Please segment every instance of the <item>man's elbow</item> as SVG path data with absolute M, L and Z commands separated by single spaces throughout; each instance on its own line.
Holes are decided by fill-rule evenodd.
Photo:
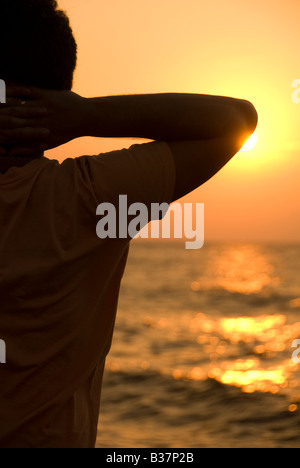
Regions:
M 241 102 L 240 100 L 240 109 L 242 113 L 245 120 L 247 126 L 247 130 L 250 134 L 254 133 L 258 123 L 258 114 L 253 104 L 250 102 L 246 100 L 242 100 Z

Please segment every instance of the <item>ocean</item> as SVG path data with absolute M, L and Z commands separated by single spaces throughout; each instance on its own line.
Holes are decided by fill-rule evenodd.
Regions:
M 128 263 L 121 289 L 116 326 L 111 350 L 107 359 L 104 377 L 97 443 L 98 448 L 300 448 L 300 365 L 292 359 L 294 340 L 300 339 L 300 245 L 224 243 L 207 244 L 200 250 L 185 250 L 183 242 L 145 241 L 132 241 Z

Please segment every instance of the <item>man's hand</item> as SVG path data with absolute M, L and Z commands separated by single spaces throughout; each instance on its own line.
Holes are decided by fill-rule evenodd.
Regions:
M 47 113 L 47 109 L 35 107 L 24 108 L 25 100 L 30 98 L 31 92 L 29 88 L 17 86 L 9 86 L 7 89 L 6 104 L 0 104 L 0 155 L 6 155 L 12 153 L 14 144 L 19 149 L 24 149 L 19 153 L 22 155 L 37 153 L 45 150 L 46 145 L 42 140 L 49 135 L 49 131 L 41 125 L 36 125 L 38 119 Z
M 0 106 L 0 154 L 7 154 L 12 156 L 19 155 L 27 155 L 44 151 L 62 145 L 75 138 L 83 136 L 83 122 L 88 121 L 85 117 L 85 110 L 88 106 L 89 100 L 83 98 L 76 94 L 69 91 L 59 91 L 43 90 L 32 88 L 8 87 L 7 92 L 7 103 Z

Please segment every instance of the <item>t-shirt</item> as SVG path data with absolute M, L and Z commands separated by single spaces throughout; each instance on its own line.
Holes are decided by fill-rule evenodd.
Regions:
M 133 145 L 129 148 L 98 155 L 66 159 L 63 163 L 45 158 L 34 160 L 23 167 L 13 167 L 0 177 L 0 338 L 6 345 L 6 363 L 0 365 L 0 448 L 89 448 L 95 446 L 100 403 L 100 396 L 105 360 L 111 346 L 120 286 L 129 251 L 130 237 L 100 239 L 95 230 L 100 217 L 96 215 L 98 204 L 111 203 L 117 206 L 119 194 L 128 195 L 128 205 L 138 202 L 150 207 L 151 203 L 171 203 L 175 185 L 175 167 L 171 150 L 165 141 Z

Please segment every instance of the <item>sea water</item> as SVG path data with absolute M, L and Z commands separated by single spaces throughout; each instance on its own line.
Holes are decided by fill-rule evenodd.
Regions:
M 294 341 L 300 338 L 300 245 L 234 244 L 207 244 L 199 251 L 185 251 L 183 243 L 169 242 L 133 241 L 128 263 L 121 289 L 116 327 L 111 350 L 107 360 L 103 386 L 97 447 L 191 448 L 196 447 L 300 447 L 300 365 L 292 359 Z

